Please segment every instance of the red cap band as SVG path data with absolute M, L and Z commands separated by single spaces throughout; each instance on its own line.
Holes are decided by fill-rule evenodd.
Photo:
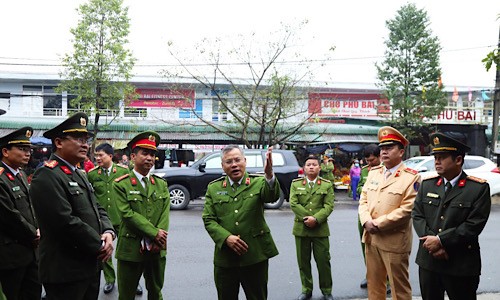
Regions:
M 157 150 L 156 143 L 154 139 L 153 140 L 149 139 L 141 139 L 134 143 L 131 148 L 133 149 L 137 147 L 145 148 L 148 149 Z

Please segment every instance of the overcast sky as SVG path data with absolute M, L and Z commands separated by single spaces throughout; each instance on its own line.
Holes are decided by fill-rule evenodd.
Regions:
M 173 62 L 167 51 L 166 43 L 169 41 L 188 49 L 205 37 L 223 37 L 229 39 L 234 35 L 255 32 L 270 39 L 269 33 L 278 30 L 281 22 L 294 25 L 304 20 L 310 21 L 301 34 L 301 43 L 294 49 L 309 59 L 322 59 L 330 47 L 336 46 L 331 61 L 317 75 L 317 80 L 327 82 L 334 87 L 348 84 L 360 87 L 376 83 L 375 61 L 381 61 L 385 50 L 384 41 L 388 35 L 384 21 L 394 17 L 397 10 L 408 1 L 395 0 L 373 1 L 299 1 L 295 0 L 209 1 L 125 0 L 131 20 L 130 48 L 138 60 L 137 64 L 165 64 Z M 419 0 L 414 2 L 418 8 L 424 8 L 428 13 L 431 23 L 430 28 L 440 40 L 443 50 L 441 54 L 441 65 L 443 73 L 443 82 L 448 89 L 477 89 L 495 86 L 495 72 L 486 72 L 480 60 L 498 43 L 500 21 L 496 18 L 500 12 L 500 0 L 461 1 L 437 0 Z M 26 64 L 45 63 L 58 65 L 60 56 L 71 50 L 69 29 L 76 26 L 78 19 L 76 9 L 83 0 L 22 0 L 8 1 L 0 1 L 1 16 L 0 21 L 0 72 L 26 70 L 33 72 L 43 71 L 57 74 L 57 68 L 19 67 L 8 63 Z M 143 68 L 136 68 L 135 73 L 155 76 L 158 68 Z

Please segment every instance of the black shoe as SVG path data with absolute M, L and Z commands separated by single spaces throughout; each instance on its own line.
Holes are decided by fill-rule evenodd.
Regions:
M 310 293 L 302 293 L 298 296 L 297 300 L 308 300 L 312 298 L 312 292 L 308 292 Z
M 389 284 L 387 284 L 386 290 L 386 294 L 389 295 L 390 295 L 392 291 L 391 292 L 391 288 Z
M 323 295 L 322 299 L 325 300 L 333 300 L 334 299 L 332 295 L 330 294 L 326 295 Z
M 143 294 L 143 290 L 141 285 L 139 283 L 136 290 L 136 295 L 141 295 Z
M 360 284 L 360 288 L 366 289 L 367 287 L 367 282 L 366 278 L 362 280 Z
M 106 294 L 111 293 L 114 288 L 114 284 L 115 286 L 114 282 L 110 283 L 106 283 L 103 288 L 103 292 Z

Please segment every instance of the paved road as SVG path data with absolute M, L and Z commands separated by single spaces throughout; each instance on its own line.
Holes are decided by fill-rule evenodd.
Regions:
M 163 294 L 165 299 L 216 299 L 216 292 L 213 282 L 213 267 L 212 262 L 213 244 L 203 227 L 201 216 L 203 201 L 197 200 L 185 211 L 171 211 L 171 226 L 169 234 L 167 265 Z M 366 290 L 360 289 L 358 284 L 364 275 L 364 267 L 356 224 L 357 220 L 357 203 L 348 200 L 345 193 L 337 193 L 337 200 L 335 208 L 329 220 L 332 235 L 330 239 L 331 244 L 333 283 L 333 295 L 335 299 L 367 299 Z M 269 281 L 269 300 L 294 299 L 300 292 L 300 281 L 296 264 L 294 240 L 291 233 L 293 214 L 286 203 L 280 210 L 266 210 L 266 217 L 276 243 L 280 252 L 278 256 L 270 260 Z M 478 293 L 484 294 L 479 298 L 485 300 L 500 299 L 499 294 L 487 295 L 485 294 L 500 292 L 500 261 L 498 254 L 500 235 L 497 230 L 500 226 L 500 206 L 496 205 L 493 209 L 490 219 L 481 237 L 481 242 L 483 257 L 483 272 Z M 417 243 L 415 242 L 410 261 L 410 276 L 414 297 L 419 295 L 417 267 L 414 263 Z M 116 290 L 108 295 L 101 294 L 99 299 L 118 299 Z M 317 287 L 317 276 L 315 272 L 315 284 L 314 299 L 319 299 L 320 293 Z M 147 299 L 146 294 L 136 299 Z M 239 299 L 246 299 L 242 292 Z

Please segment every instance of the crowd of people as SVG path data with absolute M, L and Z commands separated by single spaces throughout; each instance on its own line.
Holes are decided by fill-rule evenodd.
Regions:
M 114 150 L 107 142 L 95 148 L 96 165 L 86 172 L 82 169 L 85 165 L 92 133 L 87 130 L 88 117 L 83 113 L 77 113 L 43 134 L 52 141 L 52 155 L 34 174 L 30 185 L 22 168 L 30 160 L 32 127 L 24 127 L 0 138 L 0 242 L 1 263 L 0 270 L 0 299 L 41 299 L 43 285 L 47 299 L 98 299 L 102 269 L 105 278 L 104 293 L 110 293 L 117 283 L 119 299 L 132 299 L 143 292 L 138 280 L 144 276 L 149 299 L 162 299 L 169 225 L 170 199 L 167 182 L 151 173 L 160 139 L 156 132 L 148 131 L 136 135 L 127 145 L 131 155 L 125 166 L 113 162 Z M 437 175 L 422 181 L 417 171 L 405 167 L 403 158 L 408 141 L 398 130 L 385 126 L 378 131 L 379 144 L 365 147 L 363 155 L 367 165 L 362 168 L 356 159 L 350 171 L 354 201 L 359 199 L 359 230 L 366 267 L 366 279 L 361 282 L 361 287 L 367 287 L 369 300 L 386 299 L 389 286 L 393 299 L 412 299 L 412 288 L 409 281 L 409 260 L 413 231 L 412 226 L 420 239 L 416 261 L 419 268 L 420 290 L 423 299 L 444 299 L 445 291 L 450 299 L 476 299 L 481 266 L 478 238 L 488 219 L 491 205 L 489 186 L 485 181 L 465 174 L 462 169 L 465 155 L 470 149 L 467 145 L 441 133 L 431 135 Z M 246 172 L 246 160 L 242 149 L 231 144 L 222 150 L 222 165 L 225 175 L 208 185 L 202 219 L 207 232 L 214 242 L 214 282 L 219 299 L 237 299 L 241 286 L 247 299 L 267 299 L 269 259 L 279 254 L 264 216 L 264 202 L 274 202 L 280 195 L 280 185 L 273 172 L 272 147 L 267 150 L 263 176 Z M 313 156 L 305 157 L 304 166 L 305 177 L 294 180 L 291 185 L 290 206 L 294 216 L 293 234 L 301 283 L 299 300 L 311 299 L 313 290 L 311 258 L 316 262 L 322 299 L 333 300 L 328 219 L 334 208 L 334 158 Z M 113 253 L 117 261 L 116 270 L 111 262 Z

